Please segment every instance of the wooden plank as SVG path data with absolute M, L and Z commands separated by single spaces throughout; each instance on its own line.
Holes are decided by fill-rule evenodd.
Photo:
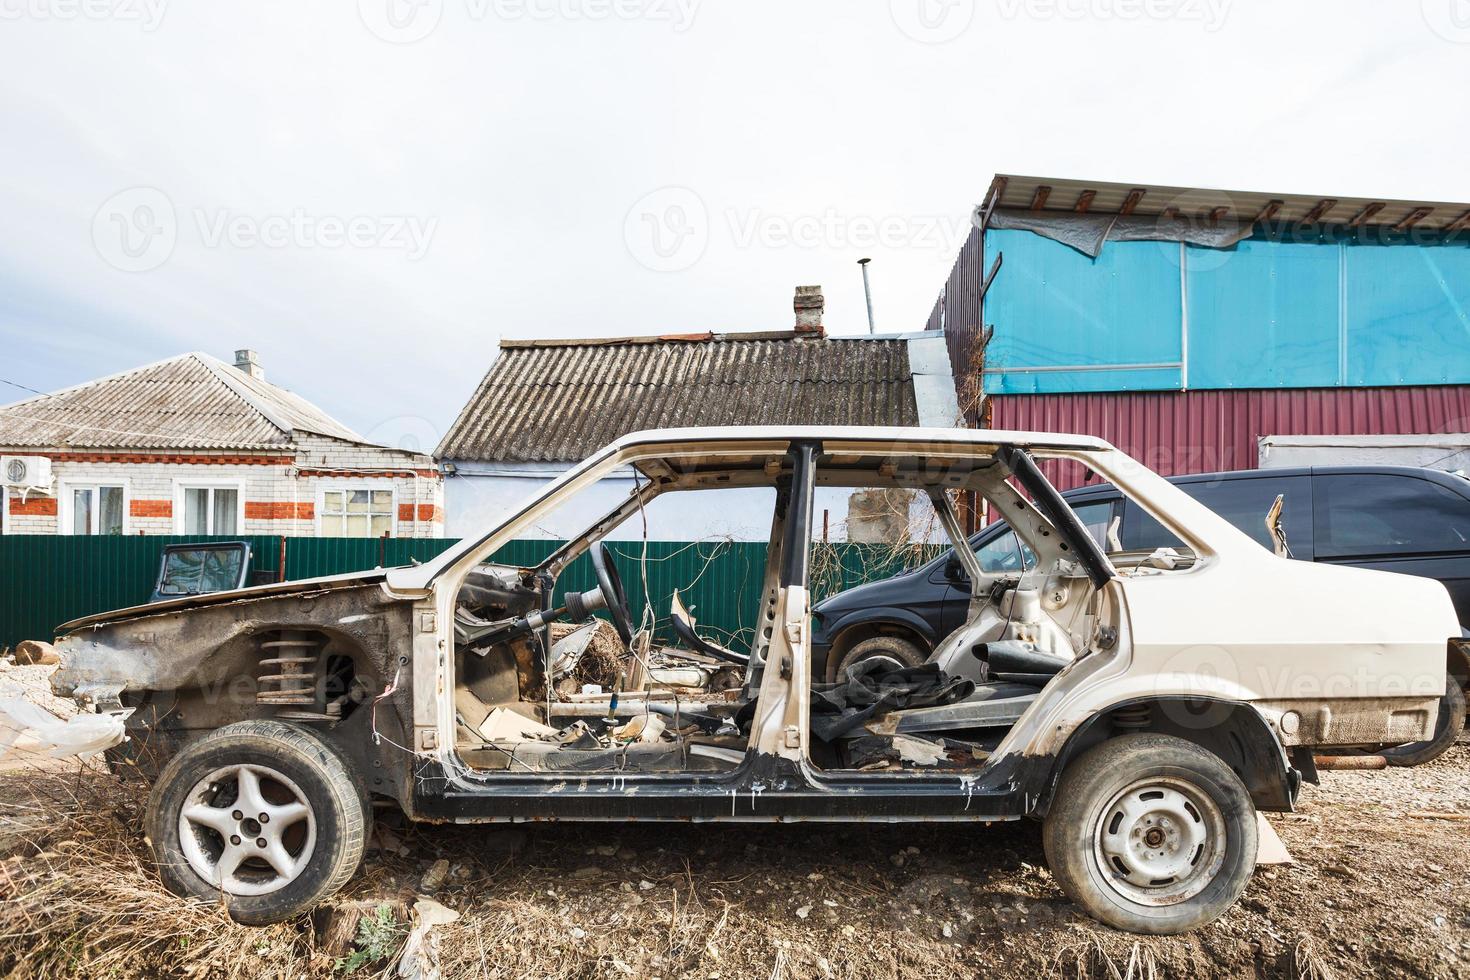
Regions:
M 1000 205 L 1008 183 L 1006 176 L 997 175 L 993 179 L 981 206 L 982 213 L 987 215 Z
M 1405 232 L 1433 212 L 1433 208 L 1427 207 L 1417 207 L 1392 227 L 1395 232 Z
M 1217 207 L 1210 211 L 1208 215 L 1208 221 L 1211 226 L 1218 225 L 1228 213 L 1228 208 L 1223 207 Z
M 1142 188 L 1135 188 L 1128 193 L 1120 209 L 1119 214 L 1123 216 L 1131 215 L 1147 192 Z
M 1301 219 L 1301 224 L 1310 225 L 1319 223 L 1325 214 L 1333 208 L 1338 203 L 1336 199 L 1322 199 Z
M 1348 226 L 1352 228 L 1358 227 L 1366 222 L 1379 212 L 1384 209 L 1385 204 L 1381 202 L 1374 202 L 1367 205 L 1352 218 Z
M 1260 224 L 1272 220 L 1284 205 L 1283 200 L 1271 200 L 1263 207 L 1253 220 L 1252 224 Z
M 1029 210 L 1038 211 L 1044 207 L 1052 189 L 1049 185 L 1041 185 L 1036 188 Z
M 1451 233 L 1456 232 L 1470 225 L 1470 210 L 1468 210 L 1442 228 L 1443 233 Z
M 977 299 L 982 302 L 1002 264 L 1003 258 L 1003 253 L 997 253 L 995 260 L 981 285 Z
M 1081 214 L 1087 213 L 1091 206 L 1097 192 L 1090 189 L 1080 193 L 1074 208 L 1075 212 Z

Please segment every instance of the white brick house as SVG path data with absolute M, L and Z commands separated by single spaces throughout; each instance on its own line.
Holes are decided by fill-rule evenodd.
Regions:
M 19 465 L 0 472 L 0 532 L 7 534 L 137 534 L 442 537 L 444 528 L 442 480 L 431 457 L 370 443 L 297 395 L 267 382 L 252 351 L 239 351 L 233 367 L 203 353 L 190 353 L 0 408 L 0 455 L 49 459 L 49 484 L 33 487 Z

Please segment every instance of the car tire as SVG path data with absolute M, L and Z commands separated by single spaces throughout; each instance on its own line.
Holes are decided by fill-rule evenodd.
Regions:
M 149 840 L 164 885 L 178 895 L 224 902 L 231 917 L 244 924 L 260 925 L 283 921 L 311 908 L 343 887 L 363 862 L 370 812 L 366 793 L 342 757 L 316 733 L 304 727 L 266 719 L 225 726 L 185 745 L 164 768 L 152 790 L 145 818 Z
M 831 676 L 832 681 L 842 680 L 851 666 L 865 660 L 877 658 L 889 659 L 904 667 L 915 667 L 924 663 L 926 655 L 917 645 L 910 641 L 897 636 L 881 635 L 857 643 L 841 658 Z
M 1190 742 L 1168 735 L 1141 733 L 1114 738 L 1093 747 L 1069 763 L 1063 773 L 1043 828 L 1043 843 L 1050 870 L 1067 896 L 1100 922 L 1130 932 L 1154 935 L 1176 935 L 1210 923 L 1236 902 L 1247 885 L 1257 858 L 1258 831 L 1255 807 L 1242 781 L 1218 756 Z
M 1412 743 L 1383 750 L 1382 754 L 1391 766 L 1406 767 L 1417 766 L 1437 758 L 1443 754 L 1454 744 L 1465 727 L 1467 710 L 1465 693 L 1457 677 L 1449 676 L 1446 694 L 1441 699 L 1434 737 L 1427 741 Z

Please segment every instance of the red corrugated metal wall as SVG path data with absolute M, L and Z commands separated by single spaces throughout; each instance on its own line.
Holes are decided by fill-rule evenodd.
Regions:
M 1347 435 L 1456 433 L 1470 431 L 1470 386 L 1436 387 L 1244 390 L 1053 395 L 996 395 L 989 399 L 990 426 L 997 429 L 1080 433 L 1102 437 L 1165 476 L 1257 467 L 1258 441 L 1262 435 Z M 1048 473 L 1062 490 L 1082 484 L 1081 468 L 1070 466 Z

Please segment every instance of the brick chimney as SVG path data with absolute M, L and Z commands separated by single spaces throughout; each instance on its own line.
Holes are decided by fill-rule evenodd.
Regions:
M 258 380 L 265 381 L 265 372 L 254 350 L 243 349 L 235 351 L 235 368 L 245 374 Z
M 794 308 L 796 317 L 795 330 L 798 335 L 819 338 L 825 337 L 825 330 L 823 324 L 823 317 L 825 302 L 821 286 L 796 286 Z

